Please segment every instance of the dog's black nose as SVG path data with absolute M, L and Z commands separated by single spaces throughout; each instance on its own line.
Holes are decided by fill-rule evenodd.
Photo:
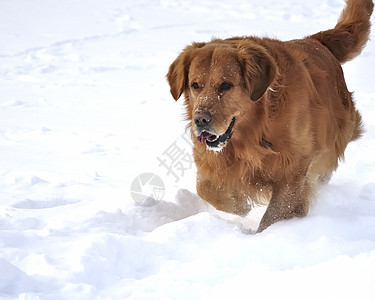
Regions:
M 210 113 L 206 111 L 196 110 L 195 114 L 194 115 L 194 121 L 197 127 L 203 127 L 207 125 L 211 122 L 212 118 L 211 114 Z

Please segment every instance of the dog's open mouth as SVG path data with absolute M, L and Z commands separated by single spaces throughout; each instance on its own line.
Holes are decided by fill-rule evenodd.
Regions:
M 219 136 L 213 134 L 207 131 L 203 131 L 197 138 L 199 143 L 206 143 L 206 144 L 209 148 L 216 149 L 221 149 L 230 138 L 232 134 L 234 125 L 235 123 L 235 118 L 233 118 L 230 124 L 225 133 Z

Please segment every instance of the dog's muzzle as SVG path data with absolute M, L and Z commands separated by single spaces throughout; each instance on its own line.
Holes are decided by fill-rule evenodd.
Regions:
M 226 143 L 230 138 L 233 132 L 233 128 L 236 120 L 237 119 L 233 118 L 230 124 L 224 134 L 218 136 L 206 130 L 202 130 L 200 134 L 197 137 L 198 142 L 201 143 L 206 143 L 207 147 L 212 149 L 213 150 L 219 150 L 224 147 Z

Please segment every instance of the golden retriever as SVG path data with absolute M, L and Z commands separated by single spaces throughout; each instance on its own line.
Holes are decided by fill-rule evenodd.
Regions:
M 219 210 L 245 216 L 254 205 L 267 200 L 268 206 L 259 226 L 259 233 L 275 222 L 295 217 L 302 217 L 307 214 L 313 193 L 318 183 L 327 182 L 338 165 L 338 160 L 343 158 L 346 146 L 361 136 L 362 130 L 361 116 L 355 108 L 351 93 L 347 89 L 341 65 L 360 54 L 368 39 L 370 30 L 370 19 L 374 3 L 370 0 L 348 0 L 335 28 L 303 38 L 284 42 L 274 39 L 251 37 L 238 37 L 226 39 L 215 39 L 206 43 L 193 43 L 185 48 L 171 65 L 167 77 L 173 98 L 177 100 L 184 93 L 187 119 L 191 130 L 194 158 L 197 169 L 197 191 L 200 197 Z

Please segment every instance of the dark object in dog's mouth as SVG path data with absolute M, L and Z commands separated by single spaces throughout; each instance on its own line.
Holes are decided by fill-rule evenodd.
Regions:
M 220 148 L 228 141 L 232 134 L 234 125 L 235 123 L 235 118 L 233 118 L 230 124 L 225 133 L 219 136 L 218 136 L 206 131 L 204 131 L 198 136 L 197 137 L 199 143 L 203 143 L 206 142 L 206 145 L 210 148 Z

